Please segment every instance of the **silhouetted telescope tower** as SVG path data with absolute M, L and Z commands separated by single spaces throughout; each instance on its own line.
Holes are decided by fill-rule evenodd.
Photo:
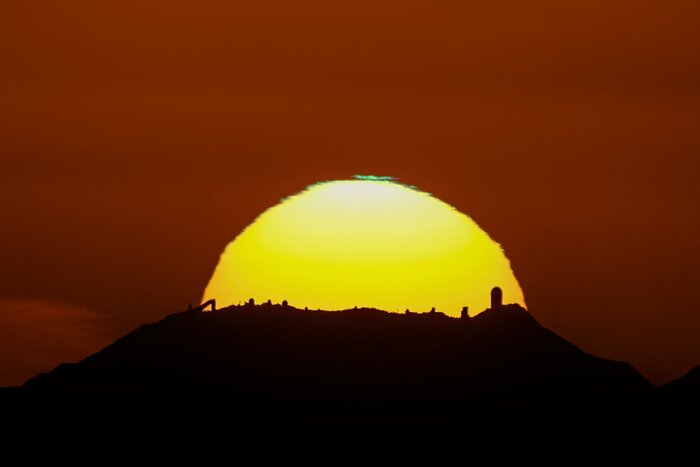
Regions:
M 494 287 L 491 292 L 491 309 L 498 309 L 502 307 L 503 303 L 503 293 L 501 287 Z

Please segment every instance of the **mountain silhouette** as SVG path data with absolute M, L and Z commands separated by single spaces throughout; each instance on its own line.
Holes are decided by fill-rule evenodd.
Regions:
M 535 415 L 552 419 L 593 419 L 595 413 L 622 419 L 651 397 L 655 389 L 631 365 L 589 355 L 542 326 L 522 307 L 511 304 L 488 310 L 472 318 L 450 318 L 439 312 L 395 314 L 373 309 L 355 309 L 335 312 L 303 310 L 284 305 L 246 305 L 209 312 L 196 309 L 170 315 L 158 323 L 144 325 L 79 363 L 60 365 L 52 371 L 32 378 L 21 387 L 0 391 L 0 405 L 18 410 L 29 407 L 114 410 L 176 409 L 179 414 L 216 413 L 234 420 L 262 423 L 341 423 L 345 425 L 435 423 L 439 424 L 498 423 L 504 420 L 529 420 Z
M 700 403 L 700 365 L 695 367 L 682 377 L 672 381 L 660 388 L 659 392 L 662 398 L 671 401 L 679 401 Z

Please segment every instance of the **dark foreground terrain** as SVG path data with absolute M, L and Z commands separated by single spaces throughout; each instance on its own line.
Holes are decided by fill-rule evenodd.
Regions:
M 174 314 L 157 323 L 142 326 L 101 351 L 76 364 L 64 364 L 25 383 L 22 387 L 0 389 L 0 408 L 7 417 L 92 417 L 102 420 L 120 417 L 175 420 L 193 416 L 240 425 L 340 425 L 351 427 L 425 426 L 470 428 L 535 426 L 539 423 L 560 426 L 632 427 L 638 429 L 686 420 L 697 413 L 699 370 L 658 390 L 652 386 L 630 364 L 593 357 L 538 324 L 528 312 L 515 304 L 489 310 L 471 319 L 452 319 L 439 313 L 417 314 L 392 314 L 367 308 L 337 312 L 307 311 L 279 305 L 245 305 L 207 313 L 198 309 Z

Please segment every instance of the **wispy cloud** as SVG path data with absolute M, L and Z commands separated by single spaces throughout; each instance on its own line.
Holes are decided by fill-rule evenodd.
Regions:
M 108 344 L 112 339 L 105 327 L 99 314 L 82 308 L 66 304 L 39 300 L 22 300 L 0 299 L 0 386 L 19 385 L 36 374 L 50 370 L 59 363 L 78 361 Z

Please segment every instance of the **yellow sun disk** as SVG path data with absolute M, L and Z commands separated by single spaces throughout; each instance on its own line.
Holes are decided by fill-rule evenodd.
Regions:
M 470 218 L 428 194 L 394 182 L 381 180 L 348 180 L 317 184 L 267 210 L 227 246 L 206 289 L 203 300 L 214 298 L 223 306 L 239 303 L 253 297 L 257 302 L 269 299 L 276 303 L 286 299 L 293 306 L 335 310 L 363 306 L 395 311 L 403 310 L 426 311 L 432 307 L 456 317 L 464 305 L 470 307 L 472 315 L 488 308 L 489 292 L 494 285 L 503 288 L 505 302 L 524 304 L 523 293 L 501 248 Z

